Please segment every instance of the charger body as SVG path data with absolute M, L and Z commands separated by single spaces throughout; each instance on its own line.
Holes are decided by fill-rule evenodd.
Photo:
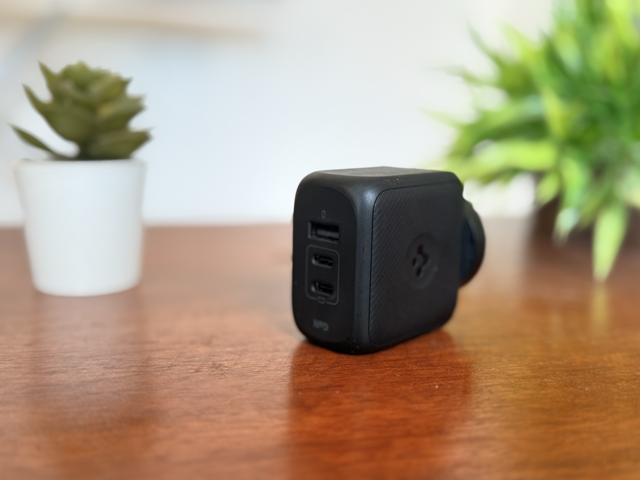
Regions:
M 304 178 L 297 189 L 294 209 L 293 230 L 292 306 L 296 325 L 311 342 L 336 351 L 355 354 L 375 352 L 438 328 L 446 323 L 454 311 L 461 279 L 461 246 L 464 212 L 461 183 L 454 174 L 447 172 L 385 167 L 314 172 Z

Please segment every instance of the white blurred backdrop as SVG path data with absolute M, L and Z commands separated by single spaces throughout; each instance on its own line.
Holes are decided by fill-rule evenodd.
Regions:
M 473 27 L 492 44 L 501 44 L 500 24 L 507 23 L 533 36 L 547 25 L 551 0 L 251 0 L 0 0 L 0 225 L 20 225 L 21 213 L 11 168 L 17 158 L 44 158 L 40 152 L 21 143 L 7 124 L 12 123 L 29 130 L 56 147 L 73 153 L 73 146 L 57 138 L 28 104 L 20 84 L 30 84 L 42 97 L 49 98 L 38 68 L 38 60 L 57 70 L 80 59 L 134 78 L 128 91 L 146 95 L 147 110 L 133 121 L 137 128 L 152 128 L 153 140 L 135 154 L 149 163 L 144 213 L 148 224 L 204 224 L 290 221 L 297 182 L 313 170 L 384 165 L 404 167 L 423 166 L 441 156 L 451 138 L 451 131 L 425 115 L 424 109 L 466 114 L 470 96 L 462 83 L 440 71 L 444 67 L 461 65 L 486 72 L 489 66 L 470 41 L 469 28 Z M 532 181 L 525 177 L 504 188 L 466 189 L 484 215 L 524 215 L 530 211 L 533 195 Z

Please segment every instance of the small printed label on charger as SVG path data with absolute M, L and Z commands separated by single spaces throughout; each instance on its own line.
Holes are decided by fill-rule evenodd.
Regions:
M 329 326 L 328 323 L 315 319 L 313 321 L 313 327 L 317 329 L 319 329 L 325 331 L 325 332 L 329 330 Z

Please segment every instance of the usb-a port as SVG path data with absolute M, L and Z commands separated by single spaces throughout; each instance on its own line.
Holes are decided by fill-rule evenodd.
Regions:
M 338 225 L 323 224 L 312 221 L 309 224 L 309 238 L 315 239 L 327 242 L 334 243 L 339 243 L 340 234 Z

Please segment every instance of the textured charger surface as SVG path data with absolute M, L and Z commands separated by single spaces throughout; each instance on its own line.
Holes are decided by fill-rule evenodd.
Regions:
M 448 320 L 455 306 L 459 281 L 462 208 L 462 196 L 450 194 L 460 189 L 458 184 L 445 183 L 437 185 L 401 188 L 388 190 L 379 195 L 374 205 L 372 237 L 371 278 L 369 326 L 371 343 L 380 347 L 410 338 L 438 327 Z

